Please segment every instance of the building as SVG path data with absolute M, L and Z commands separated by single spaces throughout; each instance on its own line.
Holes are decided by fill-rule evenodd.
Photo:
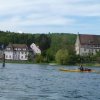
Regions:
M 100 51 L 100 35 L 93 35 L 81 34 L 77 34 L 77 36 L 75 46 L 75 50 L 77 55 L 81 55 L 82 57 L 82 55 L 95 54 Z
M 5 59 L 8 60 L 28 60 L 28 55 L 29 53 L 28 48 L 26 44 L 9 44 L 5 49 L 4 54 L 5 52 Z
M 41 51 L 38 46 L 35 45 L 37 44 L 32 43 L 30 46 L 34 53 L 35 54 L 41 54 Z

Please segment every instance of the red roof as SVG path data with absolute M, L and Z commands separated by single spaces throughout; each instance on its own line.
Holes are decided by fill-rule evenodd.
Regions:
M 87 44 L 90 45 L 100 45 L 100 35 L 89 35 L 83 34 L 79 34 L 80 43 L 84 45 L 86 44 L 87 46 Z

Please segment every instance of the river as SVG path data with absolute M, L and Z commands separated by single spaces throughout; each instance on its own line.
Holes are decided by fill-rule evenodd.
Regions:
M 100 100 L 100 74 L 98 73 L 92 73 L 67 72 L 63 72 L 59 71 L 59 68 L 61 68 L 61 66 L 41 65 L 35 64 L 13 64 L 7 63 L 5 67 L 3 68 L 2 69 L 2 64 L 0 64 L 0 100 Z M 63 66 L 63 67 L 71 69 L 78 68 L 77 66 L 73 66 L 69 67 Z M 100 68 L 96 67 L 91 67 L 96 70 L 100 70 Z

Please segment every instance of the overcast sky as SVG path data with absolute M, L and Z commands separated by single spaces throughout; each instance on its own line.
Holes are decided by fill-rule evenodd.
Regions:
M 76 33 L 78 32 L 84 34 L 100 34 L 100 0 L 0 0 L 0 30 L 6 31 L 7 30 L 13 31 L 16 32 L 41 33 L 55 32 Z

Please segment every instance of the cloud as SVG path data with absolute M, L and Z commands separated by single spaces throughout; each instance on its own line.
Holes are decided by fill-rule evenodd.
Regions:
M 58 26 L 65 27 L 77 24 L 79 16 L 80 17 L 100 17 L 100 1 L 96 0 L 7 0 L 0 0 L 0 5 L 1 3 L 0 10 L 0 25 L 1 29 L 6 30 L 18 30 L 25 27 L 29 26 L 30 28 L 48 26 L 53 28 Z M 29 29 L 25 29 L 26 30 L 30 31 L 29 30 Z
M 31 26 L 29 27 L 34 26 L 57 26 L 68 25 L 76 23 L 75 22 L 75 20 L 61 17 L 57 16 L 39 16 L 38 14 L 36 15 L 37 14 L 33 15 L 35 14 L 31 15 L 23 19 L 22 17 L 18 16 L 9 18 L 5 20 L 1 21 L 0 26 L 4 28 L 5 26 L 9 28 L 7 29 L 12 28 L 13 28 L 25 26 Z
M 87 14 L 91 16 L 92 15 L 97 16 L 95 15 L 100 16 L 100 2 L 98 3 L 94 3 L 97 1 L 95 0 L 93 3 L 93 0 L 25 0 L 27 1 L 21 0 L 10 0 L 8 1 L 4 0 L 2 1 L 0 0 L 0 5 L 1 3 L 0 10 L 0 15 L 5 15 L 12 14 L 10 15 L 16 14 L 14 15 L 19 14 L 35 13 L 47 14 L 46 13 L 50 14 L 54 13 L 52 14 L 56 14 L 61 15 L 59 14 L 66 15 L 74 15 L 83 16 L 87 16 Z

